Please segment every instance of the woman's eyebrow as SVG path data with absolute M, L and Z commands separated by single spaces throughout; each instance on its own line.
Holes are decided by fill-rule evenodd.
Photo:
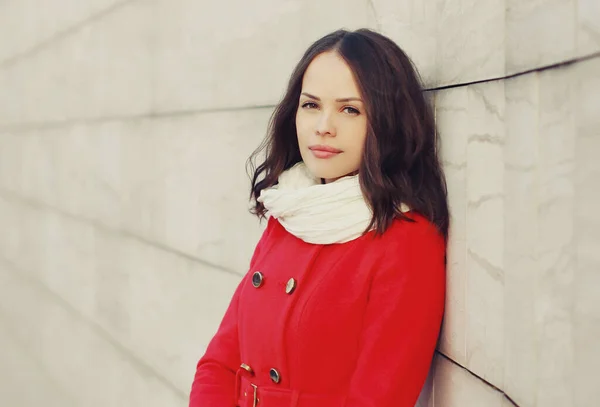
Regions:
M 349 97 L 345 98 L 341 98 L 334 100 L 337 102 L 343 102 L 356 101 L 363 102 L 362 99 L 361 99 L 357 97 Z M 319 101 L 322 100 L 318 97 L 305 92 L 302 92 L 301 94 L 313 99 Z

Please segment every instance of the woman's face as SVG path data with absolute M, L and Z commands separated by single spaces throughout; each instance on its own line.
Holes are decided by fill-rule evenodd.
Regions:
M 325 52 L 313 59 L 304 75 L 298 109 L 296 115 L 296 128 L 301 156 L 308 169 L 315 177 L 322 178 L 329 182 L 356 172 L 360 164 L 367 131 L 367 118 L 364 104 L 352 72 L 344 60 L 336 52 Z

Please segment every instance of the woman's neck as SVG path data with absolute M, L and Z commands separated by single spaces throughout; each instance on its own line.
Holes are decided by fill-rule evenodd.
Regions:
M 343 175 L 342 177 L 334 178 L 330 179 L 320 178 L 321 182 L 321 184 L 327 184 L 335 181 L 340 178 L 344 177 Z M 358 174 L 358 170 L 357 170 L 345 175 L 346 176 L 351 176 L 356 175 Z

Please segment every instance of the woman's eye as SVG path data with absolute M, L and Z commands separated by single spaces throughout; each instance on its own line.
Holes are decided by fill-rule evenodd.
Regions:
M 358 110 L 352 107 L 345 107 L 344 110 L 351 114 L 356 115 L 360 113 Z
M 317 107 L 315 103 L 311 102 L 307 102 L 302 105 L 303 108 L 312 108 Z

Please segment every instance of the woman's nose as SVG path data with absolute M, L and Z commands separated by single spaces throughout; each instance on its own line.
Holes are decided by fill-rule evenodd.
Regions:
M 335 127 L 331 113 L 323 112 L 320 116 L 318 121 L 316 130 L 317 134 L 323 136 L 327 135 L 331 136 L 335 136 Z

